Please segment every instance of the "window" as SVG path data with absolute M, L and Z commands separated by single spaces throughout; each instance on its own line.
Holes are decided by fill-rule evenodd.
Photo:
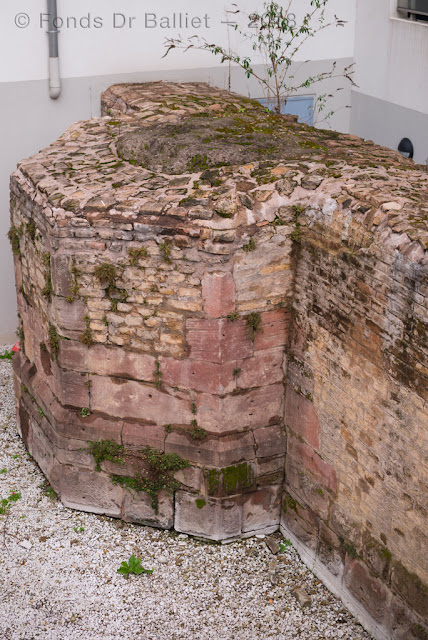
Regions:
M 423 21 L 428 21 L 428 0 L 398 0 L 398 4 L 397 8 L 400 14 L 405 15 L 409 18 L 414 20 Z
M 298 118 L 298 122 L 304 123 L 310 125 L 314 125 L 314 104 L 315 100 L 314 96 L 308 95 L 310 96 L 294 96 L 287 99 L 285 107 L 283 106 L 281 110 L 282 114 L 296 115 Z M 258 101 L 264 106 L 273 109 L 273 100 L 268 101 L 265 97 Z

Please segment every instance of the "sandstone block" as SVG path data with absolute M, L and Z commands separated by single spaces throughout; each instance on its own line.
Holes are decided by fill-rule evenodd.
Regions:
M 254 387 L 266 386 L 280 382 L 284 379 L 283 363 L 284 357 L 284 350 L 282 346 L 281 348 L 258 352 L 252 357 L 245 359 L 240 366 L 240 371 L 236 378 L 237 387 L 243 389 Z
M 249 337 L 246 324 L 244 320 L 240 320 L 233 322 L 223 319 L 191 319 L 186 322 L 186 336 L 190 351 L 189 355 L 192 360 L 200 360 L 215 363 L 220 363 L 229 362 L 242 359 L 251 356 L 253 352 L 253 346 Z
M 261 331 L 256 334 L 254 342 L 254 348 L 255 352 L 268 349 L 274 349 L 279 347 L 283 347 L 287 344 L 289 323 L 289 319 L 287 311 L 283 309 L 280 309 L 275 311 L 269 311 L 261 314 L 262 321 L 261 326 Z
M 237 537 L 241 534 L 242 524 L 242 513 L 241 498 L 206 499 L 180 490 L 176 495 L 175 529 L 181 532 L 213 540 L 225 540 Z
M 94 376 L 92 380 L 91 397 L 93 411 L 104 413 L 120 418 L 143 420 L 159 425 L 172 424 L 189 424 L 193 418 L 190 403 L 162 392 L 151 386 L 136 382 L 106 377 Z
M 281 505 L 282 485 L 276 486 L 264 487 L 243 496 L 243 517 L 242 529 L 244 533 L 253 532 L 270 527 L 278 527 L 280 520 Z
M 257 457 L 260 459 L 265 458 L 269 458 L 283 454 L 285 455 L 286 447 L 286 437 L 284 431 L 279 424 L 266 427 L 261 427 L 253 431 L 255 441 L 257 449 Z
M 316 550 L 318 546 L 319 528 L 319 518 L 308 508 L 299 502 L 297 498 L 290 493 L 285 492 L 283 496 L 281 514 L 281 525 L 292 531 L 295 535 L 312 549 Z
M 197 400 L 197 420 L 202 427 L 213 433 L 224 434 L 239 430 L 277 423 L 281 420 L 283 392 L 282 385 L 278 384 L 251 390 L 246 393 L 242 393 L 238 395 L 228 395 L 223 398 L 201 393 Z
M 303 503 L 310 505 L 312 510 L 321 518 L 326 521 L 329 515 L 329 494 L 325 491 L 314 481 L 312 477 L 308 474 L 298 465 L 288 457 L 286 464 L 286 471 L 287 483 L 292 489 L 294 494 L 300 497 Z
M 296 392 L 291 386 L 287 386 L 285 405 L 285 422 L 296 435 L 304 438 L 309 445 L 315 449 L 319 449 L 320 445 L 320 436 L 321 430 L 318 418 L 314 408 L 313 402 Z
M 60 485 L 60 494 L 61 500 L 65 506 L 73 509 L 106 515 L 112 517 L 120 517 L 122 510 L 123 490 L 120 486 L 113 485 L 109 476 L 100 473 L 89 471 L 84 471 L 65 466 L 61 468 Z
M 102 376 L 107 375 L 115 377 L 132 379 L 140 381 L 154 381 L 154 375 L 156 358 L 145 354 L 127 351 L 119 347 L 95 345 L 89 349 L 76 341 L 64 341 L 62 345 L 59 360 L 60 365 L 65 368 L 92 373 Z
M 147 424 L 125 421 L 123 425 L 122 436 L 122 444 L 126 449 L 135 450 L 140 450 L 148 447 L 162 451 L 163 451 L 166 433 L 164 427 L 151 424 Z
M 202 281 L 202 292 L 204 308 L 207 317 L 218 318 L 224 317 L 235 311 L 235 284 L 231 273 L 225 272 L 215 272 L 211 273 L 206 273 Z
M 158 496 L 159 502 L 157 513 L 152 506 L 152 499 L 146 492 L 138 492 L 125 490 L 124 495 L 122 519 L 128 522 L 165 529 L 172 529 L 174 518 L 174 508 L 172 495 L 162 491 Z
M 315 479 L 325 488 L 333 492 L 337 492 L 338 482 L 336 469 L 329 464 L 323 461 L 319 455 L 308 445 L 300 442 L 292 436 L 288 438 L 288 456 L 296 464 L 301 465 L 314 476 Z
M 51 406 L 53 418 L 52 428 L 62 437 L 85 441 L 110 440 L 120 444 L 123 425 L 123 421 L 117 419 L 100 416 L 92 413 L 86 417 L 82 417 L 81 412 L 66 412 L 57 401 Z
M 344 583 L 355 597 L 361 602 L 377 622 L 382 623 L 387 619 L 387 613 L 391 599 L 391 594 L 387 588 L 381 580 L 370 574 L 366 565 L 360 559 L 351 559 L 347 558 L 345 563 L 344 578 Z
M 228 393 L 234 390 L 236 386 L 234 374 L 236 367 L 234 362 L 222 364 L 189 360 L 178 360 L 170 358 L 161 359 L 161 369 L 163 376 L 163 382 L 167 385 L 187 389 L 221 395 Z
M 75 301 L 71 304 L 67 302 L 64 298 L 54 296 L 52 300 L 52 311 L 54 324 L 58 327 L 60 333 L 67 336 L 68 332 L 83 332 L 86 327 L 84 318 L 87 313 L 86 307 L 82 301 Z

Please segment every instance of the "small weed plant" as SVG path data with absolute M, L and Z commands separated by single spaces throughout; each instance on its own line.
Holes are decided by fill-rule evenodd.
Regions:
M 151 497 L 153 510 L 158 514 L 159 504 L 158 492 L 165 491 L 172 494 L 182 486 L 173 476 L 174 472 L 190 467 L 189 462 L 175 453 L 171 453 L 167 454 L 158 450 L 147 447 L 139 453 L 147 468 L 146 475 L 134 478 L 115 475 L 111 477 L 112 483 L 137 492 L 145 492 Z
M 106 460 L 119 464 L 123 464 L 123 460 L 122 456 L 124 452 L 124 447 L 111 440 L 101 440 L 99 441 L 89 443 L 89 453 L 93 456 L 96 463 L 96 469 L 99 473 L 101 470 L 101 463 Z
M 5 498 L 0 501 L 0 515 L 7 515 L 13 503 L 16 503 L 21 497 L 21 493 L 19 492 L 12 492 L 9 496 L 8 498 Z
M 40 486 L 40 488 L 45 496 L 49 498 L 49 499 L 53 501 L 57 499 L 57 495 L 56 493 L 48 481 L 44 481 Z
M 193 427 L 190 433 L 191 438 L 195 440 L 203 440 L 207 437 L 207 433 L 206 430 L 199 426 L 196 420 L 192 420 L 191 425 Z
M 254 342 L 255 338 L 258 333 L 262 332 L 261 323 L 262 321 L 261 314 L 257 312 L 254 312 L 248 315 L 247 322 L 247 326 L 248 332 L 250 339 Z
M 124 561 L 122 562 L 120 568 L 116 571 L 127 578 L 132 574 L 136 575 L 147 574 L 152 574 L 155 569 L 146 569 L 143 567 L 141 565 L 142 560 L 137 558 L 133 555 L 131 555 L 128 562 Z
M 279 543 L 279 545 L 280 553 L 284 553 L 292 544 L 290 540 L 289 539 L 285 539 L 282 543 Z

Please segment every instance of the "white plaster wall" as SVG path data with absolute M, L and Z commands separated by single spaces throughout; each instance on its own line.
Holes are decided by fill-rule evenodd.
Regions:
M 228 27 L 221 22 L 226 19 L 225 10 L 232 2 L 203 0 L 159 0 L 155 1 L 125 0 L 58 0 L 58 13 L 65 21 L 67 17 L 79 19 L 89 15 L 91 21 L 85 20 L 75 29 L 73 19 L 61 29 L 60 41 L 61 72 L 63 77 L 90 77 L 114 74 L 214 66 L 218 62 L 206 52 L 173 53 L 163 60 L 165 38 L 180 34 L 186 37 L 198 33 L 212 42 L 228 43 Z M 38 80 L 47 78 L 47 46 L 46 23 L 41 24 L 40 15 L 46 12 L 46 0 L 15 0 L 9 3 L 4 0 L 0 5 L 0 23 L 1 27 L 0 48 L 1 59 L 8 62 L 0 66 L 0 82 Z M 353 57 L 355 25 L 355 0 L 330 0 L 328 7 L 329 16 L 336 15 L 349 22 L 344 28 L 327 30 L 308 42 L 298 55 L 299 60 L 317 60 Z M 145 28 L 145 13 L 157 15 L 158 25 L 161 17 L 168 17 L 172 25 L 173 14 L 201 18 L 200 29 Z M 126 15 L 126 22 L 123 28 L 113 28 L 113 13 Z M 250 13 L 253 8 L 263 4 L 255 0 L 243 0 L 238 4 Z M 294 0 L 293 10 L 301 14 L 304 7 L 309 5 L 309 0 Z M 19 28 L 15 22 L 25 24 L 26 17 L 20 14 L 26 14 L 30 21 L 29 27 Z M 229 28 L 229 36 L 236 37 L 233 28 Z M 121 25 L 124 19 L 117 17 L 116 24 Z M 153 26 L 153 20 L 149 15 L 148 24 Z M 95 18 L 98 24 L 103 25 L 96 29 Z M 130 24 L 129 18 L 135 18 Z
M 357 0 L 357 8 L 355 42 L 356 80 L 359 92 L 412 110 L 428 114 L 428 22 L 411 21 L 400 17 L 396 10 L 396 0 Z

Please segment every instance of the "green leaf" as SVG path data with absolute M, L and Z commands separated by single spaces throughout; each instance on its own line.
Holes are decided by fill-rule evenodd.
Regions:
M 136 559 L 135 555 L 131 555 L 128 562 L 124 561 L 122 562 L 121 567 L 116 571 L 123 575 L 127 575 L 131 574 L 140 575 L 144 573 L 147 574 L 152 574 L 155 569 L 146 569 L 141 566 L 141 559 Z
M 119 573 L 123 575 L 128 575 L 130 572 L 130 568 L 127 563 L 128 562 L 123 561 L 121 564 L 121 567 L 116 571 Z

